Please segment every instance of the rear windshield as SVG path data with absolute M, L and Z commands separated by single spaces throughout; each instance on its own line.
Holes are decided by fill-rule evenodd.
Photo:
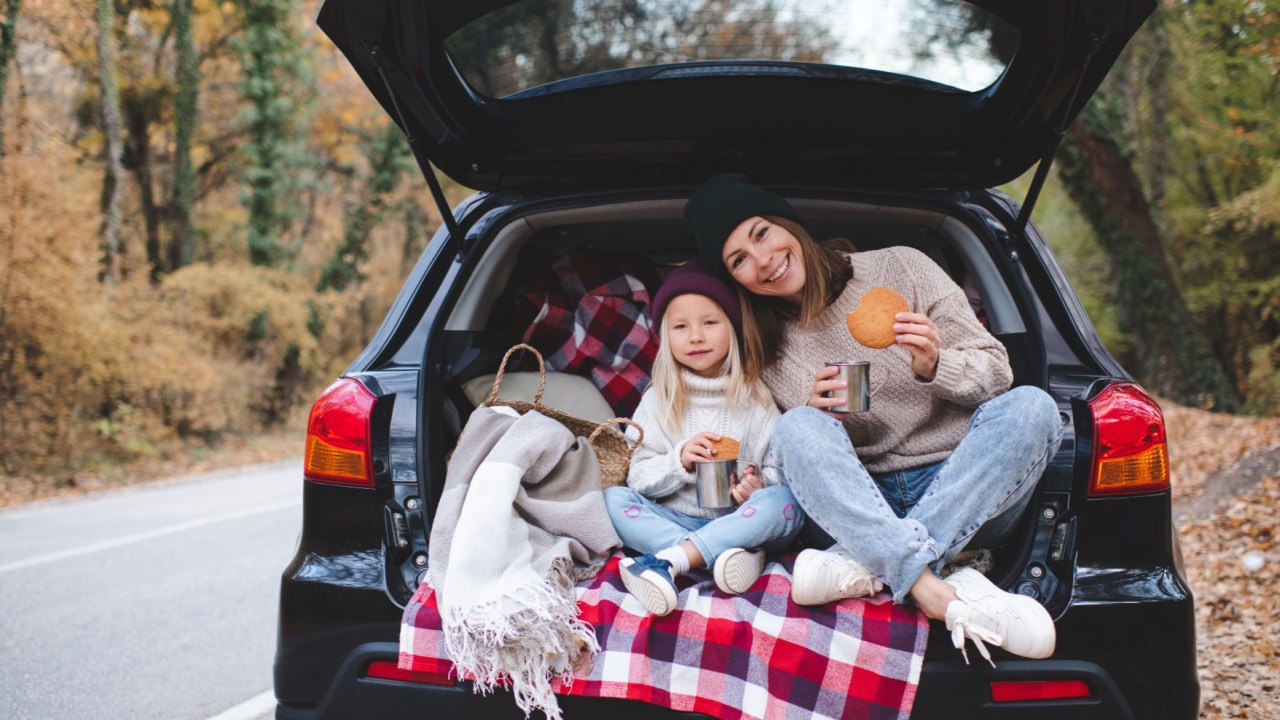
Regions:
M 1017 46 L 1017 30 L 1001 19 L 974 6 L 953 0 L 524 0 L 484 16 L 458 30 L 446 40 L 446 48 L 459 71 L 477 93 L 499 99 L 548 84 L 625 69 L 668 68 L 675 74 L 690 70 L 689 62 L 730 64 L 735 72 L 751 72 L 749 63 L 804 63 L 865 78 L 865 70 L 892 73 L 970 92 L 988 87 L 1003 71 Z

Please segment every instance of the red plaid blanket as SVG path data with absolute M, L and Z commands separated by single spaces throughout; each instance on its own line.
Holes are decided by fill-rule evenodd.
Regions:
M 656 288 L 659 282 L 654 268 L 602 256 L 592 251 L 579 249 L 570 251 L 555 260 L 550 270 L 528 279 L 522 291 L 524 312 L 512 312 L 504 305 L 492 321 L 502 325 L 514 322 L 517 335 L 543 353 L 548 369 L 589 377 L 618 416 L 630 417 L 648 383 L 659 340 L 650 317 L 650 287 Z
M 790 601 L 790 575 L 794 554 L 771 563 L 749 591 L 735 597 L 718 592 L 710 579 L 696 582 L 687 576 L 680 579 L 679 607 L 667 617 L 654 618 L 624 589 L 619 575 L 617 554 L 594 579 L 578 583 L 579 616 L 594 627 L 601 647 L 588 673 L 559 691 L 564 694 L 635 699 L 683 711 L 701 712 L 724 720 L 790 718 L 908 718 L 915 695 L 928 633 L 928 619 L 918 610 L 890 603 L 887 593 L 868 600 L 848 600 L 824 607 L 804 608 Z M 405 609 L 402 622 L 399 666 L 406 670 L 448 674 L 453 668 L 445 653 L 434 591 L 424 582 Z

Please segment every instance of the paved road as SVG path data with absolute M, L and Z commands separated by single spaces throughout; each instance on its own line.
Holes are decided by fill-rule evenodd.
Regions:
M 51 501 L 0 512 L 0 717 L 9 720 L 75 719 L 255 720 L 272 716 L 271 675 L 280 574 L 296 547 L 301 515 L 300 461 L 296 460 L 106 492 L 73 500 Z

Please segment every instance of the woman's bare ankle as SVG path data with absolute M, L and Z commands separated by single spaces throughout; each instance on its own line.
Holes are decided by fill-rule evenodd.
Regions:
M 953 587 L 935 575 L 930 569 L 926 568 L 914 584 L 909 593 L 916 603 L 930 619 L 945 620 L 947 606 L 958 597 Z

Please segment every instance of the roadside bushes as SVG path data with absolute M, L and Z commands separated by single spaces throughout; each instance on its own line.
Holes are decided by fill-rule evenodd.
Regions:
M 34 275 L 11 285 L 0 337 L 0 475 L 38 476 L 55 485 L 74 484 L 76 476 L 94 472 L 96 466 L 162 459 L 189 451 L 192 445 L 215 444 L 225 435 L 301 423 L 295 415 L 306 410 L 318 387 L 332 378 L 334 358 L 351 357 L 351 348 L 334 347 L 322 353 L 315 333 L 326 324 L 316 315 L 318 306 L 308 279 L 280 270 L 223 264 L 187 266 L 153 286 L 144 278 L 129 279 L 110 288 L 99 284 L 75 262 L 62 266 L 65 272 L 38 271 L 36 262 L 23 266 Z

